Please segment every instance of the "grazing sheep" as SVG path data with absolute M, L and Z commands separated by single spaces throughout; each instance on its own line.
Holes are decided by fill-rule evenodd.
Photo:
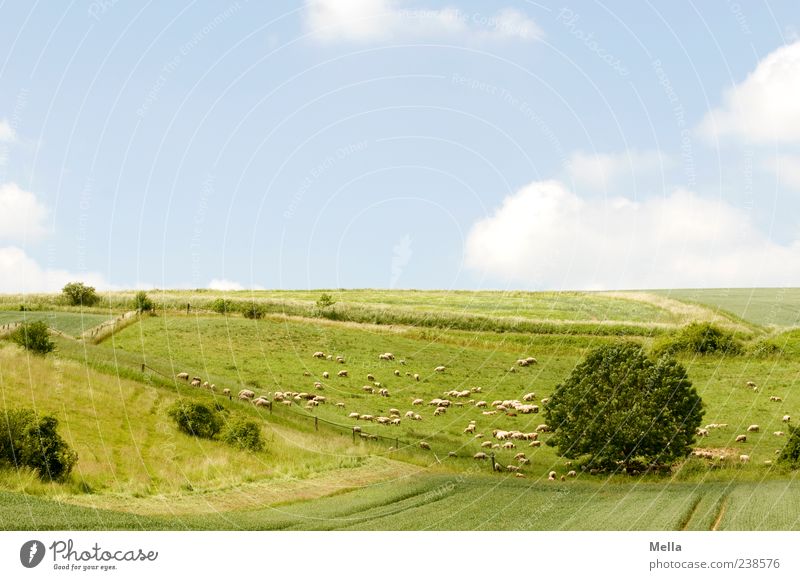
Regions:
M 758 389 L 757 388 L 756 384 L 752 381 L 747 381 L 746 386 L 754 390 Z
M 348 375 L 348 371 L 346 370 L 339 370 L 337 374 L 338 377 L 347 377 Z
M 453 451 L 449 451 L 451 452 L 448 452 L 448 457 L 457 457 L 457 453 Z
M 528 363 L 529 364 L 536 364 L 538 363 L 537 359 L 531 356 L 530 356 L 525 359 Z
M 391 353 L 386 352 L 388 353 L 383 353 L 379 355 L 379 360 L 394 360 L 395 356 Z
M 487 402 L 482 400 L 475 403 L 475 407 L 478 408 L 486 408 L 487 406 Z
M 375 390 L 374 387 L 367 385 L 366 385 L 362 387 L 362 390 L 371 394 L 374 394 Z
M 177 380 L 178 379 L 179 379 L 187 381 L 189 380 L 189 373 L 185 372 L 181 372 L 176 375 Z
M 374 382 L 375 381 L 375 377 L 371 373 L 367 375 L 367 380 L 370 381 Z
M 329 374 L 327 371 L 325 371 L 322 374 L 322 376 L 324 379 L 328 379 L 330 375 Z
M 192 385 L 190 386 L 199 387 L 201 384 L 201 380 L 198 378 L 193 378 L 190 384 Z
M 475 424 L 470 424 L 464 429 L 463 433 L 468 434 L 466 433 L 473 434 L 474 434 L 476 428 Z
M 709 435 L 709 433 L 708 429 L 702 428 L 697 428 L 696 432 L 697 436 L 701 437 L 705 437 Z
M 365 414 L 359 416 L 359 420 L 368 421 L 373 422 L 375 419 L 373 415 Z
M 416 421 L 420 421 L 422 420 L 422 416 L 420 414 L 416 413 L 415 413 L 412 419 Z
M 354 426 L 353 429 L 353 431 L 358 433 L 362 432 L 362 428 L 359 426 Z
M 535 414 L 539 412 L 539 407 L 536 405 L 519 405 L 516 409 L 519 413 L 526 414 L 531 414 L 531 413 Z
M 786 434 L 782 431 L 776 431 L 772 433 L 774 434 L 772 435 L 779 436 L 783 436 Z
M 348 416 L 348 418 L 358 419 L 360 418 L 360 414 L 356 412 L 351 412 Z
M 394 375 L 398 377 L 402 376 L 401 375 L 400 371 L 398 370 L 394 370 Z
M 413 418 L 415 414 L 413 411 L 407 411 L 404 416 L 407 418 L 412 419 L 414 419 Z
M 208 381 L 204 381 L 202 385 L 202 388 L 207 389 L 211 388 L 210 387 L 210 383 Z
M 518 453 L 514 456 L 514 459 L 518 461 L 521 459 L 526 459 L 526 457 L 525 453 L 520 453 L 522 452 Z
M 551 481 L 555 481 L 557 473 L 554 471 L 550 471 L 548 475 L 548 480 Z
M 257 407 L 270 407 L 271 405 L 270 401 L 262 397 L 258 397 L 260 398 L 253 400 L 253 405 Z
M 333 355 L 330 355 L 330 354 L 326 356 L 326 360 L 332 361 L 333 359 Z
M 512 472 L 517 472 L 519 471 L 519 467 L 514 465 L 507 465 L 506 468 L 507 471 Z
M 416 381 L 420 381 L 420 375 L 417 373 L 416 372 L 413 376 L 413 377 L 415 380 Z
M 382 388 L 379 391 L 379 395 L 383 397 L 389 397 L 390 395 L 390 393 L 388 389 Z
M 312 354 L 313 358 L 323 359 L 325 356 L 324 352 L 318 351 Z
M 741 463 L 746 463 L 750 461 L 750 456 L 748 455 L 743 454 L 739 456 L 739 459 Z
M 481 447 L 484 448 L 488 448 L 492 447 L 493 443 L 490 441 L 485 441 L 481 443 Z
M 523 401 L 530 402 L 534 400 L 535 398 L 535 393 L 533 392 L 529 393 L 528 393 L 523 396 Z
M 567 474 L 568 477 L 576 477 L 577 475 L 576 471 L 574 470 L 570 470 Z
M 502 446 L 503 449 L 512 449 L 516 448 L 516 446 L 513 442 L 509 441 L 506 441 Z
M 747 436 L 743 434 L 742 435 L 738 435 L 735 440 L 737 442 L 746 442 L 747 440 Z
M 760 428 L 760 426 L 756 424 L 752 425 L 750 425 L 747 429 L 748 432 L 759 432 Z
M 791 421 L 791 418 L 789 414 L 783 416 L 782 421 L 783 422 L 787 423 Z
M 255 397 L 255 393 L 251 390 L 247 389 L 242 389 L 238 394 L 239 398 L 244 398 L 251 399 Z
M 488 416 L 496 415 L 497 411 L 483 411 L 481 415 Z
M 435 411 L 434 412 L 434 416 L 438 416 L 444 414 L 447 410 L 447 408 L 445 407 L 437 407 Z
M 302 373 L 304 377 L 308 377 L 311 376 L 311 372 L 307 371 L 303 371 L 303 373 Z
M 424 404 L 424 400 L 422 399 L 417 398 L 412 401 L 412 405 L 420 405 Z
M 483 460 L 488 459 L 488 457 L 486 453 L 482 452 L 477 452 L 473 457 L 474 459 L 479 460 Z
M 343 402 L 337 402 L 335 406 L 338 408 L 340 408 L 344 409 L 345 407 L 345 403 Z
M 779 396 L 770 396 L 770 399 L 768 399 L 772 402 L 782 402 L 782 398 Z
M 541 433 L 548 432 L 550 431 L 550 427 L 546 424 L 541 424 L 537 426 L 536 431 Z
M 314 385 L 315 389 L 320 390 L 324 390 L 324 387 L 322 383 L 320 382 L 314 382 Z
M 430 445 L 426 442 L 424 441 L 420 441 L 419 444 L 420 449 L 429 450 L 431 449 Z
M 230 395 L 231 393 L 230 389 L 226 388 L 224 390 L 223 388 L 222 394 L 226 396 Z
M 281 401 L 281 403 L 287 406 L 291 406 L 292 405 L 292 401 L 290 400 L 285 400 Z
M 540 447 L 541 445 L 541 441 L 531 441 L 529 444 L 530 447 Z
M 390 423 L 390 418 L 381 416 L 376 418 L 377 423 L 384 425 L 386 425 Z
M 340 356 L 336 356 L 336 362 L 343 364 L 345 363 L 345 361 L 344 357 Z
M 446 367 L 442 365 L 435 367 L 434 371 L 440 373 L 445 371 L 446 369 Z

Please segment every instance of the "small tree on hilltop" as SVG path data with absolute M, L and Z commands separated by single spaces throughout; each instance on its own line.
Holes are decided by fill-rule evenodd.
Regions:
M 11 340 L 26 349 L 36 354 L 45 355 L 56 349 L 55 343 L 51 340 L 48 326 L 42 321 L 36 321 L 34 322 L 24 323 L 17 327 L 10 336 Z
M 68 304 L 75 306 L 82 306 L 91 307 L 98 303 L 100 299 L 94 287 L 87 286 L 81 282 L 73 282 L 65 285 L 61 291 Z
M 547 444 L 557 446 L 560 455 L 574 459 L 585 457 L 587 465 L 603 469 L 623 468 L 630 471 L 648 466 L 665 466 L 687 456 L 703 416 L 702 401 L 689 380 L 685 368 L 667 355 L 655 361 L 648 359 L 641 347 L 635 344 L 624 343 L 598 348 L 591 352 L 556 389 L 545 409 L 546 421 L 555 432 Z

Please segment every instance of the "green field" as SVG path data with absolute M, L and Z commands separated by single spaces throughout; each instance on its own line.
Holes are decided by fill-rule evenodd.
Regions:
M 416 321 L 439 316 L 439 325 L 371 323 L 313 317 L 313 303 L 320 292 L 262 292 L 258 300 L 289 300 L 307 304 L 293 314 L 272 310 L 261 320 L 212 313 L 198 306 L 220 294 L 239 301 L 244 293 L 173 292 L 153 316 L 144 316 L 95 344 L 74 339 L 92 315 L 96 325 L 112 316 L 55 310 L 30 313 L 4 312 L 0 315 L 38 314 L 59 321 L 84 321 L 56 339 L 57 351 L 43 360 L 0 341 L 0 404 L 5 408 L 28 406 L 59 417 L 63 434 L 80 456 L 75 470 L 66 483 L 41 483 L 32 472 L 0 469 L 0 528 L 20 529 L 800 529 L 800 502 L 794 473 L 771 464 L 785 439 L 772 434 L 786 428 L 782 415 L 798 415 L 797 366 L 800 361 L 800 331 L 765 328 L 762 321 L 689 303 L 642 293 L 585 294 L 469 293 L 350 291 L 333 293 L 338 305 L 346 299 L 354 310 L 379 307 L 389 318 L 413 310 Z M 472 402 L 521 398 L 532 391 L 539 405 L 592 347 L 628 338 L 650 348 L 656 339 L 692 320 L 710 320 L 740 331 L 746 351 L 738 356 L 685 356 L 681 359 L 706 406 L 704 423 L 727 423 L 696 444 L 731 458 L 711 465 L 693 457 L 665 476 L 587 475 L 548 483 L 548 471 L 566 474 L 572 467 L 549 446 L 530 447 L 522 440 L 515 449 L 494 449 L 499 464 L 510 465 L 520 450 L 530 459 L 521 478 L 491 471 L 489 462 L 471 459 L 495 428 L 532 432 L 543 420 L 540 415 L 487 415 Z M 260 453 L 241 452 L 217 441 L 202 441 L 179 433 L 164 410 L 179 397 L 219 404 L 227 419 L 250 417 L 259 421 L 268 447 Z M 273 398 L 276 391 L 309 392 L 326 396 L 326 403 L 312 409 L 294 400 L 290 406 L 275 403 L 271 412 L 222 395 L 224 387 L 236 393 L 244 387 Z M 452 390 L 474 390 L 438 417 L 430 404 L 412 405 L 414 399 L 430 400 Z M 390 426 L 350 419 L 350 412 L 388 417 L 391 407 L 401 411 L 401 424 Z M 539 331 L 497 331 L 508 318 L 544 321 Z M 489 323 L 483 331 L 445 322 L 466 311 Z M 173 377 L 182 370 L 215 384 L 215 392 L 193 387 Z M 640 329 L 624 338 L 608 332 L 608 320 Z M 744 444 L 734 440 L 753 423 L 761 426 Z M 315 351 L 344 356 L 345 363 L 311 357 Z M 389 391 L 388 398 L 364 391 L 376 381 Z M 381 438 L 374 442 L 353 435 L 355 425 Z M 525 368 L 514 365 L 519 357 L 534 355 L 539 363 Z M 770 343 L 779 349 L 760 356 L 757 346 Z M 483 439 L 463 432 L 472 420 Z M 122 313 L 126 294 L 112 294 Z M 189 314 L 178 306 L 187 300 L 196 305 Z M 381 352 L 395 353 L 395 361 L 378 360 Z M 751 456 L 748 465 L 737 462 L 739 453 Z M 408 411 L 419 413 L 420 422 L 404 417 Z M 758 392 L 744 387 L 746 381 L 756 381 Z M 24 506 L 25 519 L 12 517 Z
M 107 314 L 84 312 L 36 311 L 32 312 L 22 311 L 0 311 L 0 326 L 16 323 L 26 322 L 43 321 L 50 327 L 58 331 L 77 338 L 86 331 L 114 318 L 114 314 Z
M 656 290 L 651 292 L 678 300 L 696 303 L 720 311 L 725 311 L 746 320 L 760 325 L 788 327 L 800 325 L 800 289 L 792 288 L 760 288 L 752 289 Z

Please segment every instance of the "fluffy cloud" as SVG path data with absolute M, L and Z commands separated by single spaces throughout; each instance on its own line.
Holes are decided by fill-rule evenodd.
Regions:
M 208 288 L 213 290 L 226 291 L 255 290 L 260 290 L 264 288 L 256 285 L 246 287 L 238 282 L 222 278 L 214 278 L 209 283 Z
M 0 142 L 10 142 L 15 140 L 16 134 L 14 130 L 10 125 L 7 120 L 3 119 L 4 120 L 0 120 Z
M 746 213 L 723 202 L 704 199 L 689 191 L 679 190 L 666 197 L 634 202 L 621 197 L 609 200 L 583 200 L 556 180 L 531 183 L 506 199 L 493 215 L 476 223 L 470 231 L 464 250 L 467 267 L 486 276 L 539 289 L 594 289 L 765 286 L 797 286 L 800 282 L 800 242 L 783 245 L 775 243 L 754 227 Z
M 305 11 L 305 25 L 309 32 L 318 40 L 323 42 L 338 41 L 368 42 L 417 38 L 467 37 L 482 40 L 497 40 L 510 39 L 533 41 L 541 38 L 543 34 L 537 24 L 523 13 L 513 8 L 505 8 L 493 14 L 468 13 L 453 7 L 446 7 L 439 9 L 404 9 L 401 0 L 308 0 Z
M 782 142 L 800 143 L 800 102 L 797 97 L 800 92 L 800 41 L 775 50 L 759 62 L 755 70 L 742 82 L 725 93 L 723 106 L 710 112 L 700 125 L 700 132 L 710 138 L 716 138 L 730 135 L 757 143 Z
M 42 237 L 46 232 L 45 222 L 48 213 L 46 207 L 37 200 L 34 194 L 23 190 L 13 183 L 0 184 L 0 239 L 22 240 Z
M 766 170 L 774 171 L 779 183 L 785 186 L 796 190 L 800 190 L 800 156 L 786 155 L 778 155 L 775 159 L 765 163 L 763 166 Z
M 639 175 L 659 173 L 673 166 L 671 159 L 657 151 L 640 151 L 632 150 L 624 153 L 589 153 L 578 151 L 571 155 L 568 164 L 569 173 L 574 183 L 600 189 L 612 187 L 623 178 L 639 177 Z
M 60 291 L 66 283 L 80 280 L 101 290 L 113 289 L 103 276 L 94 272 L 77 274 L 66 270 L 44 268 L 18 247 L 10 246 L 0 248 L 0 293 L 22 293 L 55 292 Z

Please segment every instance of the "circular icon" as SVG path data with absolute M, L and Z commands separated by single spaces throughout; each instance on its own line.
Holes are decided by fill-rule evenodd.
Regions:
M 40 564 L 45 555 L 45 547 L 43 543 L 37 540 L 30 540 L 23 544 L 20 550 L 20 560 L 23 566 L 27 568 L 33 568 Z

